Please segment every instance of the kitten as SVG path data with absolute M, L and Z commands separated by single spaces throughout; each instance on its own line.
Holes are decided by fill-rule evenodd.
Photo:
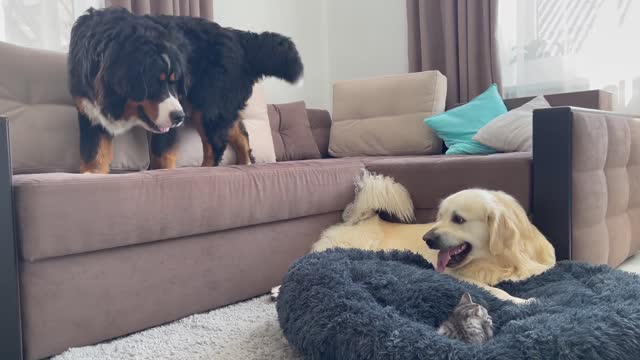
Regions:
M 437 331 L 438 334 L 469 343 L 481 345 L 493 337 L 493 329 L 492 320 L 488 313 L 487 309 L 480 305 L 473 302 L 469 293 L 465 293 L 458 304 L 457 304 L 449 318 L 441 324 Z

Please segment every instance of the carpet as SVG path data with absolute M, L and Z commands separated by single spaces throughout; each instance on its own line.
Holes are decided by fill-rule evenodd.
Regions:
M 407 252 L 371 252 L 354 249 L 336 249 L 307 255 L 297 260 L 289 269 L 282 283 L 277 304 L 280 324 L 287 339 L 306 359 L 378 360 L 387 359 L 505 360 L 522 359 L 547 359 L 570 360 L 583 359 L 640 360 L 640 276 L 607 267 L 567 261 L 558 262 L 555 267 L 541 274 L 519 282 L 504 282 L 496 285 L 514 296 L 537 299 L 532 304 L 519 305 L 499 300 L 483 289 L 437 272 L 423 257 Z M 482 346 L 466 344 L 437 334 L 436 329 L 449 315 L 464 292 L 469 292 L 474 300 L 487 308 L 493 320 L 495 337 Z
M 279 327 L 274 303 L 270 301 L 268 296 L 263 296 L 240 303 L 211 311 L 207 313 L 194 315 L 168 324 L 143 331 L 109 342 L 87 347 L 73 348 L 53 358 L 54 360 L 127 359 L 147 360 L 166 359 L 217 359 L 221 360 L 242 359 L 273 359 L 292 360 L 303 359 L 288 344 Z

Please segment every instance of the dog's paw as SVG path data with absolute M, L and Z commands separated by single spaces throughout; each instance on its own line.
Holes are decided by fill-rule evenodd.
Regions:
M 271 290 L 270 297 L 272 301 L 276 302 L 279 295 L 281 285 L 274 287 Z
M 525 304 L 534 304 L 538 302 L 538 299 L 534 298 L 530 298 L 525 300 Z
M 537 303 L 537 299 L 535 298 L 524 299 L 518 298 L 514 298 L 513 301 L 515 304 L 522 305 L 528 305 L 532 304 Z

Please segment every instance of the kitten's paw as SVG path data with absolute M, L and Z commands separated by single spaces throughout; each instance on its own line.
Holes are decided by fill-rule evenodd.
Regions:
M 281 285 L 274 287 L 271 290 L 270 297 L 272 301 L 276 302 L 279 295 Z

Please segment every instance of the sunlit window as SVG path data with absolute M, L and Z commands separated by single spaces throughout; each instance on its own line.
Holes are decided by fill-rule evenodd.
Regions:
M 640 48 L 637 44 L 640 34 L 640 1 L 626 0 L 505 0 L 499 2 L 499 47 L 505 97 L 511 97 L 593 89 L 606 89 L 616 94 L 615 110 L 636 113 L 640 113 Z
M 76 18 L 90 7 L 101 7 L 105 4 L 103 0 L 0 0 L 0 40 L 18 45 L 60 51 L 68 51 L 70 30 Z

